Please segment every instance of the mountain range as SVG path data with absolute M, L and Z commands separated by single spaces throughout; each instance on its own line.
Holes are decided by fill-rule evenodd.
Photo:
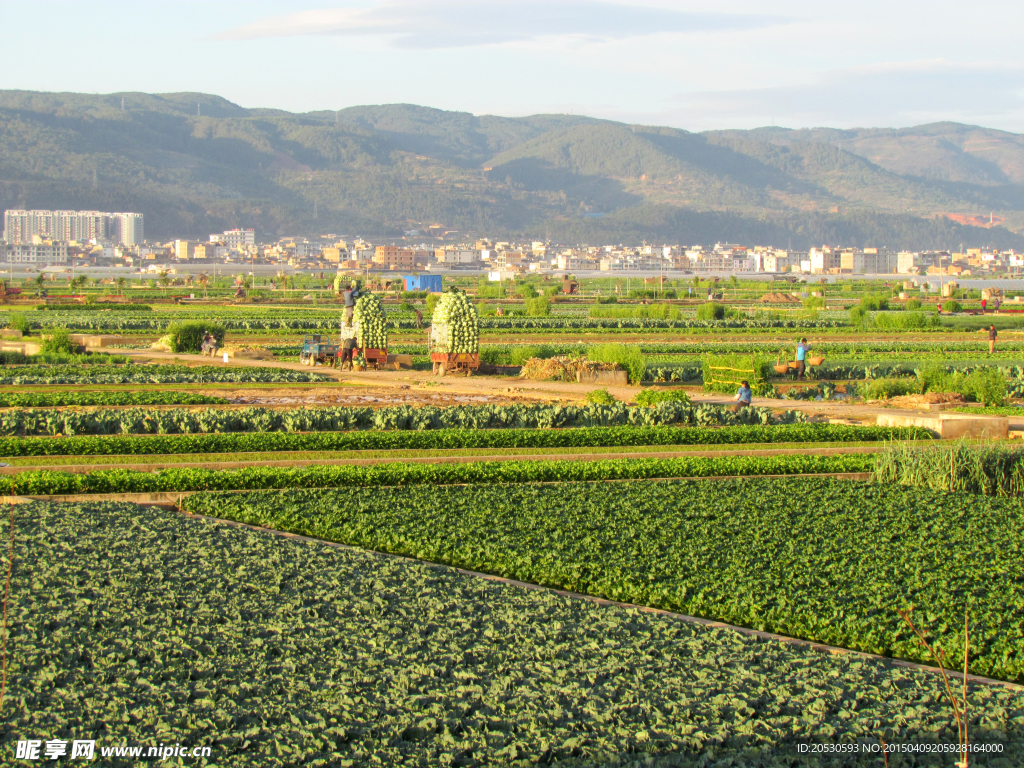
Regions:
M 199 237 L 228 228 L 253 227 L 261 237 L 326 233 L 392 239 L 411 229 L 455 230 L 459 239 L 482 235 L 596 243 L 635 242 L 707 243 L 725 241 L 801 248 L 825 244 L 921 249 L 982 246 L 1024 249 L 1024 135 L 947 122 L 897 129 L 789 129 L 777 127 L 695 133 L 675 128 L 633 125 L 575 115 L 482 116 L 404 104 L 359 107 L 299 114 L 273 109 L 249 109 L 209 94 L 91 94 L 0 91 L 0 204 L 5 208 L 128 210 L 145 213 L 148 238 Z

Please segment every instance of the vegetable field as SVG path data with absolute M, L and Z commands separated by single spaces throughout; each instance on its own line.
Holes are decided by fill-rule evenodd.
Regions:
M 929 440 L 932 434 L 921 428 L 858 427 L 842 425 L 800 424 L 775 426 L 689 427 L 584 427 L 569 429 L 502 429 L 372 430 L 353 432 L 288 432 L 222 433 L 176 435 L 125 435 L 64 437 L 58 440 L 41 437 L 0 437 L 0 456 L 25 456 L 151 454 L 275 451 L 406 450 L 460 448 L 537 448 L 550 447 L 583 448 L 619 446 L 694 445 L 721 446 L 766 443 L 856 442 L 894 440 Z
M 108 493 L 148 493 L 211 490 L 358 487 L 413 485 L 417 484 L 446 485 L 470 483 L 520 483 L 682 477 L 706 477 L 870 472 L 874 465 L 873 456 L 861 454 L 820 455 L 798 455 L 613 459 L 586 461 L 549 460 L 419 464 L 398 461 L 367 466 L 249 467 L 241 469 L 170 468 L 152 472 L 123 469 L 97 470 L 82 474 L 48 470 L 24 471 L 12 477 L 10 487 L 14 493 L 30 495 L 54 495 Z
M 18 509 L 15 558 L 34 567 L 14 570 L 8 687 L 2 750 L 13 750 L 16 739 L 96 734 L 99 746 L 168 742 L 213 747 L 213 757 L 186 764 L 218 766 L 521 766 L 550 764 L 572 766 L 856 766 L 878 764 L 848 753 L 804 761 L 798 745 L 826 742 L 955 743 L 936 677 L 850 656 L 833 656 L 636 612 L 486 582 L 451 570 L 194 520 L 172 512 L 117 504 L 35 505 Z M 997 766 L 1024 749 L 1024 696 L 992 687 L 971 687 L 975 738 L 1001 747 L 1002 754 L 982 753 L 971 764 Z M 892 768 L 937 764 L 912 755 L 890 757 Z
M 949 658 L 962 667 L 962 619 L 966 601 L 980 630 L 971 636 L 971 669 L 978 674 L 1024 683 L 1024 560 L 1024 523 L 1016 501 L 823 479 L 765 479 L 709 482 L 691 481 L 518 486 L 479 485 L 462 488 L 391 488 L 365 496 L 333 491 L 194 496 L 184 502 L 188 510 L 619 600 L 666 609 L 878 654 L 927 662 L 916 640 L 899 621 L 895 610 L 912 604 L 923 610 L 922 623 L 927 632 L 942 637 Z
M 129 365 L 125 366 L 46 366 L 14 368 L 5 369 L 0 377 L 0 385 L 40 384 L 44 385 L 149 383 L 153 384 L 234 382 L 239 383 L 270 382 L 292 383 L 330 381 L 330 377 L 318 374 L 281 368 L 247 367 L 232 367 L 168 365 Z
M 777 416 L 768 408 L 747 407 L 736 413 L 719 405 L 664 402 L 651 407 L 633 407 L 618 403 L 611 405 L 535 405 L 430 407 L 400 406 L 382 408 L 360 407 L 315 407 L 284 410 L 261 407 L 251 407 L 232 410 L 158 409 L 135 408 L 117 411 L 99 409 L 83 411 L 11 410 L 0 413 L 0 435 L 69 435 L 335 431 L 368 429 L 382 430 L 480 429 L 585 427 L 618 425 L 643 427 L 678 424 L 688 426 L 790 423 L 801 421 L 803 414 L 793 410 Z

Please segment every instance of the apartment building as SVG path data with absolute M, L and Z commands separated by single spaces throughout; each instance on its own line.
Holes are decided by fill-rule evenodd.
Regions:
M 556 257 L 555 264 L 559 270 L 566 270 L 570 271 L 583 270 L 596 270 L 600 268 L 600 263 L 590 258 L 585 258 L 578 256 L 561 254 Z
M 219 234 L 211 234 L 209 237 L 210 242 L 220 242 L 232 250 L 240 250 L 255 246 L 255 234 L 253 229 L 232 229 Z
M 197 243 L 185 240 L 175 240 L 173 249 L 175 258 L 180 261 L 191 260 L 195 258 Z
M 523 253 L 515 251 L 505 250 L 496 254 L 492 259 L 492 263 L 495 268 L 502 270 L 519 269 L 529 260 Z
M 810 263 L 810 272 L 813 274 L 836 274 L 841 267 L 841 252 L 826 246 L 822 248 L 811 248 L 808 254 L 808 260 Z
M 123 245 L 137 245 L 144 239 L 143 214 L 126 212 L 120 213 L 92 211 L 42 210 L 6 210 L 4 216 L 4 240 L 11 243 L 30 243 L 34 237 L 67 242 L 72 241 L 87 242 L 92 240 L 117 242 Z
M 412 270 L 415 266 L 415 253 L 412 249 L 407 249 L 394 246 L 377 246 L 374 252 L 372 259 L 373 263 L 378 266 L 386 269 L 399 270 Z
M 62 265 L 68 263 L 68 243 L 60 242 L 45 241 L 43 242 L 0 244 L 0 253 L 5 263 L 11 264 L 54 265 Z
M 902 251 L 897 254 L 897 272 L 900 274 L 908 274 L 916 272 L 916 264 L 919 254 L 914 252 Z
M 439 264 L 446 264 L 450 265 L 461 264 L 471 264 L 480 261 L 480 252 L 476 250 L 456 249 L 437 249 L 434 254 L 435 261 Z

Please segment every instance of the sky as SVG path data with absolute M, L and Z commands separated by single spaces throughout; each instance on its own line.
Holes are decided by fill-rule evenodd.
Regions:
M 903 127 L 946 119 L 1024 133 L 1024 48 L 1017 39 L 1024 26 L 1024 2 L 985 0 L 775 0 L 701 0 L 607 0 L 373 0 L 321 2 L 265 0 L 0 0 L 0 27 L 5 29 L 0 88 L 94 93 L 195 91 L 219 95 L 246 107 L 270 107 L 300 112 L 368 104 L 409 103 L 473 113 L 515 116 L 542 113 L 570 113 L 692 130 L 759 127 Z

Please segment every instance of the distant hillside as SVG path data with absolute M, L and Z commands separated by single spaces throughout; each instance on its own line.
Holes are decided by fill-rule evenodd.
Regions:
M 579 116 L 541 115 L 519 118 L 480 116 L 410 105 L 365 106 L 300 114 L 271 109 L 247 109 L 216 96 L 195 93 L 99 95 L 0 91 L 0 205 L 6 207 L 121 209 L 145 212 L 149 238 L 199 237 L 227 227 L 253 227 L 264 237 L 329 231 L 378 238 L 433 224 L 467 233 L 615 242 L 641 239 L 687 243 L 738 239 L 800 248 L 824 242 L 922 248 L 973 245 L 1024 248 L 1024 136 L 948 122 L 902 130 L 765 129 L 692 133 L 677 129 L 629 125 Z M 991 228 L 958 224 L 944 216 L 986 216 L 991 212 L 1005 225 Z

